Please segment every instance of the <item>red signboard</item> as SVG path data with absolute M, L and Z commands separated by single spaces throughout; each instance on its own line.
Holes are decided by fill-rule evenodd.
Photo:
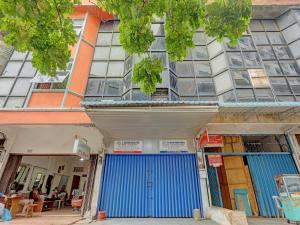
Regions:
M 200 134 L 198 143 L 200 148 L 203 148 L 208 142 L 209 137 L 208 136 L 208 132 L 206 128 L 203 133 Z
M 209 135 L 208 138 L 208 143 L 204 146 L 207 147 L 224 147 L 223 137 L 219 135 Z
M 208 160 L 209 166 L 218 167 L 219 167 L 223 165 L 223 160 L 221 155 L 208 155 Z

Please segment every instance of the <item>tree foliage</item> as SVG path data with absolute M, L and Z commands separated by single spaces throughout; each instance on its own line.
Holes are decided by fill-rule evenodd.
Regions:
M 70 56 L 69 46 L 76 43 L 76 34 L 73 28 L 72 20 L 69 17 L 74 7 L 74 2 L 67 0 L 0 0 L 0 29 L 4 35 L 4 40 L 6 44 L 11 45 L 17 50 L 23 52 L 28 51 L 32 51 L 32 60 L 33 66 L 37 68 L 41 73 L 55 76 L 57 69 L 64 70 L 66 69 L 66 65 L 69 60 Z
M 183 60 L 187 55 L 188 49 L 194 47 L 193 36 L 199 27 L 203 27 L 208 35 L 213 36 L 220 40 L 227 36 L 231 44 L 235 44 L 239 38 L 247 28 L 251 17 L 251 0 L 211 0 L 208 4 L 206 0 L 114 0 L 98 0 L 98 5 L 119 18 L 120 41 L 124 49 L 131 54 L 143 54 L 147 52 L 154 40 L 154 36 L 151 30 L 151 22 L 155 16 L 165 18 L 166 49 L 171 60 Z M 160 74 L 164 67 L 159 62 L 148 57 L 134 66 L 134 83 L 141 83 L 141 90 L 147 94 L 151 94 L 156 90 L 154 82 L 162 82 L 157 76 L 157 68 L 161 69 Z M 149 78 L 153 75 L 153 79 Z
M 120 41 L 124 49 L 130 54 L 144 55 L 149 49 L 155 38 L 150 26 L 155 17 L 165 18 L 166 49 L 171 60 L 181 60 L 185 58 L 189 48 L 194 47 L 193 36 L 198 28 L 202 27 L 208 35 L 216 37 L 220 40 L 227 36 L 233 45 L 246 29 L 249 23 L 251 15 L 251 0 L 97 0 L 98 5 L 119 18 Z M 64 70 L 70 56 L 69 46 L 75 44 L 76 36 L 69 16 L 78 0 L 0 0 L 0 29 L 4 35 L 4 40 L 8 45 L 12 45 L 15 49 L 22 52 L 30 50 L 33 54 L 33 64 L 41 73 L 55 76 L 57 69 Z M 153 93 L 157 83 L 161 82 L 160 74 L 163 69 L 162 62 L 149 56 L 134 66 L 133 82 L 141 83 L 141 90 L 148 94 Z

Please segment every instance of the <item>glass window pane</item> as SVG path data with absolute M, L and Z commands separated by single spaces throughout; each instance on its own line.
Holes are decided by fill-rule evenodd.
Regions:
M 232 71 L 232 75 L 235 82 L 236 87 L 252 87 L 251 81 L 249 75 L 247 71 L 243 70 L 244 71 Z
M 288 43 L 292 42 L 300 38 L 300 28 L 298 24 L 298 23 L 295 24 L 289 27 L 283 31 L 282 32 L 284 36 Z
M 109 46 L 111 45 L 112 35 L 111 33 L 99 33 L 97 39 L 96 45 L 100 45 Z
M 107 68 L 107 64 L 109 63 L 105 62 L 92 62 L 92 64 L 90 74 L 92 76 L 100 76 L 105 77 Z
M 125 51 L 121 48 L 123 47 L 113 47 L 115 46 L 111 47 L 110 59 L 113 60 L 125 60 Z
M 121 79 L 115 80 L 117 79 L 111 80 L 113 79 L 107 79 L 105 83 L 105 88 L 104 95 L 113 96 L 118 96 L 122 95 L 123 89 L 123 81 Z
M 258 46 L 258 51 L 260 55 L 263 60 L 275 59 L 275 58 L 274 51 L 273 53 L 272 47 L 268 46 Z
M 115 20 L 114 23 L 114 29 L 113 27 L 114 32 L 119 32 L 119 30 L 118 26 L 120 22 L 121 21 Z
M 132 75 L 130 72 L 129 74 L 125 76 L 123 80 L 124 84 L 125 91 L 126 90 L 127 90 L 131 88 L 131 79 Z
M 253 67 L 261 65 L 260 59 L 259 58 L 259 54 L 258 56 L 257 52 L 243 52 L 245 63 L 247 66 L 251 67 L 255 66 Z
M 120 42 L 120 33 L 114 33 L 113 36 L 112 45 L 116 45 L 120 46 L 121 45 Z
M 72 22 L 73 22 L 73 26 L 83 26 L 84 20 L 85 19 L 73 19 Z
M 101 22 L 99 31 L 102 32 L 112 32 L 113 30 L 113 25 L 114 21 L 109 21 L 105 22 Z
M 151 24 L 151 27 L 154 35 L 157 36 L 162 36 L 166 35 L 164 33 L 164 25 L 162 24 Z
M 17 62 L 9 61 L 6 66 L 5 70 L 3 72 L 2 76 L 7 76 L 16 77 L 18 74 L 22 65 L 22 62 Z
M 4 78 L 0 79 L 0 95 L 8 95 L 13 85 L 14 81 L 14 79 L 13 78 L 9 78 L 5 79 Z
M 194 77 L 195 75 L 194 71 L 193 62 L 181 61 L 183 62 L 176 62 L 175 65 L 175 70 L 174 72 L 178 75 L 176 76 L 183 77 Z
M 298 77 L 294 77 L 296 78 L 288 78 L 288 81 L 292 89 L 295 94 L 300 94 L 300 78 Z
M 300 57 L 300 39 L 294 42 L 289 45 L 290 46 L 290 50 L 291 50 L 295 58 L 296 58 Z
M 267 34 L 269 39 L 272 45 L 273 44 L 285 44 L 285 41 L 281 33 L 279 32 L 268 32 Z
M 143 93 L 138 89 L 133 89 L 132 92 L 132 100 L 139 101 L 143 101 L 150 100 L 150 96 L 148 95 L 146 95 Z
M 151 50 L 154 51 L 163 51 L 165 48 L 165 38 L 163 37 L 156 37 L 154 41 L 151 46 Z
M 175 76 L 171 73 L 170 74 L 170 86 L 173 90 L 177 91 L 178 90 L 177 85 L 177 77 Z
M 88 81 L 88 83 L 86 91 L 86 95 L 91 96 L 102 96 L 104 87 L 104 79 L 100 79 L 90 78 Z
M 0 107 L 2 108 L 4 105 L 6 98 L 7 97 L 0 97 Z
M 255 50 L 255 47 L 251 37 L 247 36 L 243 37 L 242 36 L 239 40 L 239 45 L 242 50 Z
M 9 97 L 6 103 L 5 107 L 8 108 L 19 108 L 23 107 L 24 101 L 25 101 L 25 97 Z
M 215 95 L 215 89 L 213 81 L 211 78 L 200 78 L 199 80 L 199 78 L 195 81 L 197 82 L 198 92 L 199 95 Z
M 194 34 L 193 39 L 195 45 L 205 45 L 206 43 L 206 36 L 205 34 L 201 32 L 198 32 Z
M 109 55 L 110 47 L 95 47 L 94 55 L 94 59 L 99 60 L 107 60 L 109 59 Z
M 188 79 L 184 78 L 186 79 L 178 79 L 177 84 L 178 88 L 178 92 L 183 96 L 197 96 L 196 87 L 195 79 Z
M 294 102 L 295 100 L 296 99 L 292 96 L 277 96 L 278 101 L 283 102 Z
M 108 68 L 107 77 L 121 77 L 123 76 L 124 62 L 110 62 Z
M 25 78 L 18 78 L 16 82 L 12 91 L 11 95 L 18 96 L 26 96 L 28 92 L 31 85 L 31 79 Z
M 207 46 L 207 48 L 210 58 L 212 58 L 218 54 L 223 50 L 221 43 L 215 40 L 216 41 L 214 41 Z
M 237 89 L 236 92 L 237 97 L 238 101 L 245 102 L 251 102 L 255 101 L 255 97 L 252 89 Z
M 272 61 L 270 62 L 264 62 L 265 70 L 266 68 L 266 73 L 270 76 L 278 76 L 282 75 L 282 73 L 279 65 L 276 61 Z
M 252 33 L 253 39 L 256 45 L 265 45 L 269 44 L 266 34 L 263 32 L 254 32 Z
M 240 50 L 240 47 L 238 42 L 236 45 L 232 45 L 230 44 L 230 40 L 228 38 L 224 38 L 224 41 L 225 49 L 231 51 L 235 51 L 236 49 L 236 51 Z
M 152 52 L 151 55 L 151 57 L 161 59 L 162 63 L 164 67 L 167 67 L 167 58 L 166 53 L 162 52 L 163 53 L 159 52 Z
M 12 55 L 10 59 L 11 60 L 24 60 L 27 54 L 27 52 L 19 52 L 15 50 Z
M 232 67 L 239 68 L 244 66 L 241 53 L 237 52 L 229 52 L 231 53 L 226 53 L 228 54 L 228 58 L 230 66 Z
M 255 92 L 256 96 L 258 100 L 258 101 L 262 101 L 262 102 L 266 101 L 266 102 L 270 101 L 274 101 L 274 98 L 271 90 L 269 89 L 256 89 Z
M 214 75 L 219 73 L 223 71 L 227 68 L 227 65 L 225 55 L 224 53 L 211 60 L 211 65 L 212 71 Z
M 194 69 L 195 75 L 200 77 L 205 76 L 211 76 L 211 68 L 209 63 L 207 62 L 194 62 Z
M 248 71 L 250 79 L 251 79 L 252 85 L 255 88 L 268 88 L 270 87 L 270 83 L 266 74 L 264 70 L 262 69 L 249 69 Z
M 133 64 L 133 60 L 132 56 L 129 56 L 125 61 L 125 66 L 124 64 L 125 69 L 124 74 L 125 74 L 132 68 Z
M 208 60 L 208 55 L 207 48 L 205 47 L 200 46 L 196 46 L 196 47 L 191 49 L 192 57 L 193 60 Z
M 291 91 L 287 84 L 286 79 L 284 78 L 270 78 L 270 81 L 274 90 L 276 93 L 277 94 L 291 94 Z
M 261 20 L 251 20 L 250 25 L 251 32 L 252 31 L 264 31 L 264 29 L 260 21 Z
M 289 48 L 285 46 L 273 46 L 274 51 L 278 59 L 289 59 L 293 58 L 292 54 Z
M 214 76 L 214 81 L 216 89 L 217 94 L 220 94 L 233 88 L 233 85 L 230 74 L 227 70 L 226 72 L 223 73 L 215 77 Z
M 36 71 L 37 70 L 33 67 L 31 62 L 25 62 L 23 66 L 19 76 L 32 77 L 35 75 Z
M 261 21 L 266 31 L 277 31 L 279 30 L 275 21 L 273 20 L 263 20 Z
M 235 102 L 236 100 L 235 96 L 233 91 L 228 91 L 230 92 L 227 92 L 223 94 L 218 97 L 221 102 Z
M 300 75 L 300 70 L 297 63 L 294 61 L 289 62 L 283 61 L 281 63 L 280 61 L 281 68 L 282 66 L 283 73 L 284 75 L 291 76 L 296 75 Z

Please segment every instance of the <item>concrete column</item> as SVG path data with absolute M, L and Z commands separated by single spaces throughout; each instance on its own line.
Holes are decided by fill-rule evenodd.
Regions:
M 100 180 L 102 172 L 103 163 L 102 160 L 104 159 L 103 154 L 101 158 L 101 155 L 98 159 L 98 161 L 95 175 L 93 191 L 92 195 L 91 212 L 91 217 L 96 217 L 98 213 L 98 202 L 100 191 Z

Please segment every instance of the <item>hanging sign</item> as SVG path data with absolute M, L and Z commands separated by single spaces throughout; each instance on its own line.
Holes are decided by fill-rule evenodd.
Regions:
M 187 140 L 160 140 L 160 152 L 186 152 L 188 151 Z
M 116 140 L 118 141 L 114 141 L 114 153 L 134 153 L 142 153 L 143 149 L 143 142 L 138 140 Z
M 207 147 L 224 147 L 223 137 L 220 135 L 209 135 L 208 138 L 208 143 L 204 146 Z
M 206 128 L 199 136 L 198 143 L 199 147 L 202 148 L 207 144 L 209 139 L 208 134 L 208 132 Z
M 209 166 L 218 167 L 222 166 L 223 164 L 223 160 L 222 155 L 208 155 L 208 162 Z
M 80 138 L 76 138 L 74 143 L 73 152 L 74 153 L 80 157 L 85 160 L 89 160 L 90 156 L 90 153 L 91 149 L 84 140 Z

